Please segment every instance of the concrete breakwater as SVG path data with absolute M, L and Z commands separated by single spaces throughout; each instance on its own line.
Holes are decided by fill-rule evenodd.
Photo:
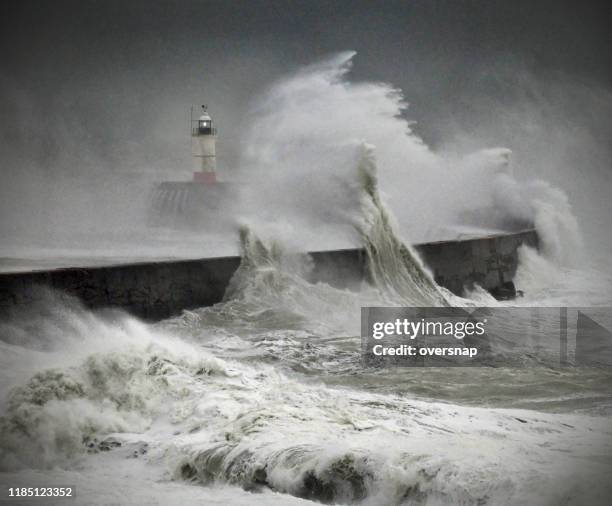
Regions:
M 149 320 L 155 320 L 178 314 L 183 310 L 212 305 L 221 301 L 228 283 L 240 264 L 240 256 L 138 263 L 86 268 L 68 268 L 28 272 L 0 273 L 0 314 L 5 316 L 16 310 L 25 309 L 40 302 L 48 289 L 77 298 L 86 306 L 92 308 L 121 308 L 136 316 Z M 523 243 L 537 248 L 537 234 L 532 229 L 515 233 L 471 239 L 421 244 L 415 247 L 433 273 L 437 283 L 458 294 L 467 286 L 477 283 L 496 295 L 502 294 L 510 285 L 518 263 L 517 249 Z M 312 282 L 324 281 L 338 287 L 349 288 L 358 284 L 367 276 L 365 252 L 361 249 L 345 249 L 339 250 L 310 252 L 313 266 L 310 276 Z

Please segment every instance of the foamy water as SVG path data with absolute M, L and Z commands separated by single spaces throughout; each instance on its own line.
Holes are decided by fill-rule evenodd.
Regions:
M 14 335 L 13 343 L 2 342 L 2 408 L 1 431 L 3 483 L 59 483 L 77 485 L 78 503 L 162 504 L 180 499 L 186 502 L 291 504 L 300 498 L 318 502 L 377 504 L 504 504 L 605 503 L 612 445 L 610 424 L 612 376 L 606 370 L 530 368 L 526 369 L 453 369 L 364 371 L 359 364 L 359 306 L 389 297 L 372 286 L 360 293 L 343 292 L 325 285 L 309 285 L 276 256 L 259 248 L 223 303 L 150 326 L 123 315 L 94 315 L 78 307 L 49 305 L 50 314 L 36 321 L 16 322 L 2 333 Z M 19 341 L 19 333 L 37 336 L 28 342 Z

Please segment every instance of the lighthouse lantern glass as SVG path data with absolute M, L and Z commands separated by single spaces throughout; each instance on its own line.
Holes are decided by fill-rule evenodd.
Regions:
M 211 121 L 212 120 L 199 120 L 199 129 L 200 133 L 211 133 L 212 126 Z

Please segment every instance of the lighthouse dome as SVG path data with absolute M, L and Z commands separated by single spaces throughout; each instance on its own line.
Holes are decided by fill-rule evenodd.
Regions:
M 194 133 L 198 135 L 215 135 L 216 133 L 213 127 L 213 122 L 210 116 L 206 110 L 199 118 L 197 122 L 197 129 Z

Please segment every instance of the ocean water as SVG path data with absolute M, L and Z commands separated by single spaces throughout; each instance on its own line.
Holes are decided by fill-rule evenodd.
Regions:
M 279 242 L 258 238 L 257 231 L 244 226 L 240 233 L 243 260 L 221 304 L 191 311 L 155 324 L 146 324 L 118 311 L 91 312 L 74 303 L 49 299 L 40 312 L 2 322 L 0 348 L 0 480 L 3 486 L 76 486 L 77 504 L 343 504 L 388 505 L 608 504 L 612 495 L 612 372 L 609 368 L 553 367 L 535 363 L 523 368 L 407 368 L 365 369 L 360 362 L 360 307 L 369 305 L 414 306 L 466 305 L 611 306 L 612 278 L 604 267 L 569 266 L 553 255 L 523 249 L 516 283 L 526 297 L 503 304 L 478 289 L 461 299 L 436 285 L 426 267 L 400 238 L 391 215 L 379 198 L 372 152 L 365 146 L 359 169 L 363 215 L 358 228 L 367 249 L 372 280 L 356 292 L 305 282 L 309 258 L 287 253 Z

